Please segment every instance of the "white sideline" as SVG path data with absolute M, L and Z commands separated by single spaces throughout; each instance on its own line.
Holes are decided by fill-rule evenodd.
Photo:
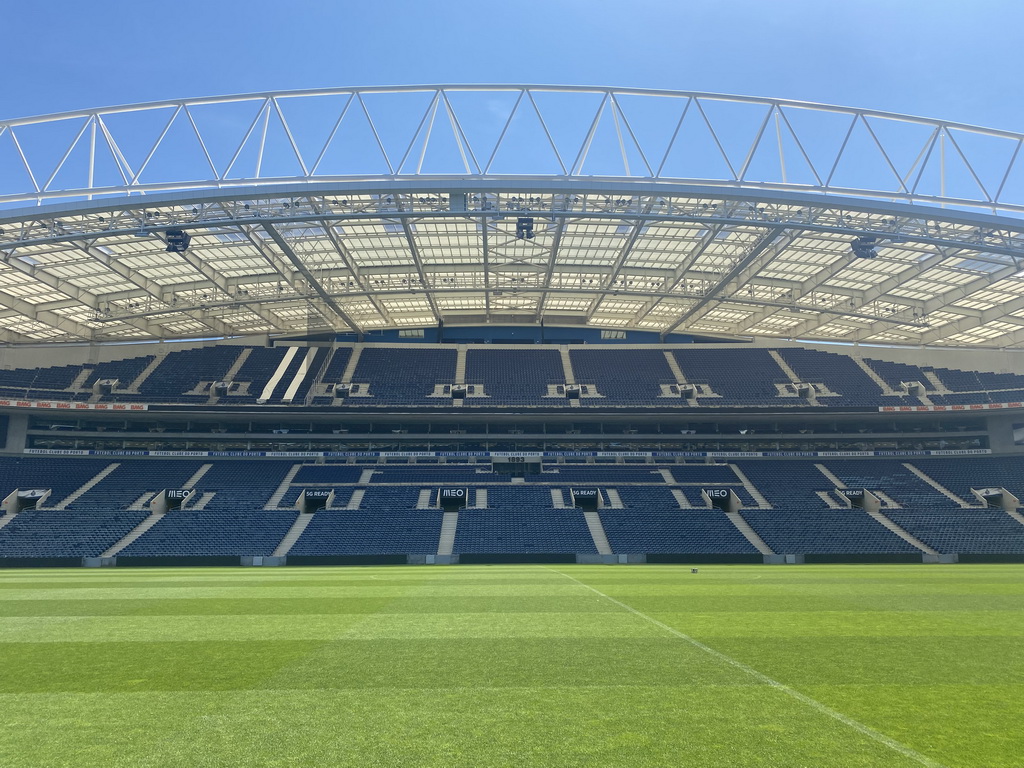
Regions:
M 646 614 L 561 571 L 545 566 L 541 566 L 551 571 L 557 573 L 656 626 L 725 663 L 747 674 L 761 682 L 854 729 L 883 745 L 929 768 L 947 768 L 943 764 L 933 760 L 907 746 L 788 686 L 773 679 L 751 667 L 718 651 Z

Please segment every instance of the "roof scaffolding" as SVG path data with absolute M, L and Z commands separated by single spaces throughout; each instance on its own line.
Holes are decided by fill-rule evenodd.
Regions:
M 1021 135 L 869 111 L 706 94 L 528 86 L 430 86 L 264 94 L 123 107 L 0 123 L 0 340 L 9 343 L 134 340 L 412 328 L 436 324 L 535 323 L 828 341 L 951 346 L 1019 347 L 1024 343 L 1023 188 L 1017 181 Z

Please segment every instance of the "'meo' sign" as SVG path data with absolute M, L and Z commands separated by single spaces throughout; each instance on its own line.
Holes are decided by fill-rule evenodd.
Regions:
M 438 493 L 439 505 L 443 508 L 455 508 L 467 506 L 468 490 L 465 488 L 441 488 Z

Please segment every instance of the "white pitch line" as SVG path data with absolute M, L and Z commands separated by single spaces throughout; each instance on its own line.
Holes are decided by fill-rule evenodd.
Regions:
M 547 570 L 557 573 L 684 641 L 704 652 L 773 688 L 867 736 L 877 742 L 929 768 L 947 768 L 941 763 L 937 762 L 876 730 L 772 678 L 745 664 L 714 649 L 660 621 L 614 598 L 564 572 L 544 566 Z

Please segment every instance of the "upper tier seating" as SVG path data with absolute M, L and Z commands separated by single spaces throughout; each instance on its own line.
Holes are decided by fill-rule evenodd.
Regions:
M 194 390 L 201 381 L 213 382 L 223 380 L 232 364 L 237 360 L 244 348 L 237 346 L 214 346 L 173 352 L 169 353 L 140 386 L 140 401 L 159 402 L 172 402 L 181 401 L 184 393 Z M 186 401 L 203 402 L 207 399 L 206 395 L 191 397 Z
M 880 404 L 901 404 L 902 399 L 889 398 L 883 401 L 881 389 L 853 359 L 845 355 L 798 348 L 786 348 L 778 350 L 780 355 L 799 378 L 804 382 L 825 384 L 831 391 L 841 395 L 840 397 L 825 397 L 821 400 L 824 404 L 857 407 L 873 406 Z M 920 402 L 915 398 L 911 398 L 914 404 Z
M 466 353 L 466 384 L 483 384 L 487 400 L 468 399 L 468 404 L 491 405 L 539 405 L 556 406 L 566 402 L 558 398 L 545 398 L 548 384 L 565 385 L 565 380 L 560 355 L 557 349 L 522 350 L 518 349 L 470 349 Z
M 463 407 L 578 406 L 590 409 L 626 407 L 693 408 L 690 400 L 676 396 L 662 396 L 662 384 L 672 388 L 677 381 L 663 348 L 574 347 L 568 350 L 574 384 L 586 388 L 578 401 L 565 397 L 566 374 L 558 347 L 511 349 L 479 345 L 466 349 L 464 381 L 456 381 L 458 351 L 455 347 L 365 346 L 359 349 L 359 360 L 349 382 L 366 388 L 343 402 L 348 409 L 399 405 L 445 407 L 453 405 L 444 388 L 454 384 L 481 385 L 485 397 L 471 395 L 463 401 Z M 849 354 L 791 347 L 774 350 L 736 345 L 722 349 L 696 346 L 668 351 L 688 383 L 708 387 L 696 397 L 699 408 L 808 406 L 809 402 L 791 392 L 792 378 L 770 353 L 776 352 L 800 383 L 820 385 L 815 402 L 818 407 L 869 408 L 897 405 L 961 405 L 1016 402 L 1024 398 L 1024 375 L 958 370 L 866 359 L 862 362 L 897 394 L 887 394 Z M 79 401 L 91 399 L 93 383 L 101 379 L 118 379 L 119 389 L 101 401 L 231 406 L 252 404 L 259 399 L 290 349 L 218 345 L 168 353 L 140 384 L 138 392 L 125 392 L 156 358 L 153 354 L 97 364 L 0 371 L 0 397 Z M 301 377 L 295 378 L 311 348 L 298 347 L 266 401 L 279 406 L 292 385 L 297 384 L 288 404 L 324 406 L 339 404 L 325 385 L 308 398 L 314 384 L 339 384 L 354 353 L 349 345 L 334 349 L 314 348 L 310 364 Z M 226 380 L 235 362 L 242 364 L 230 377 L 235 386 L 220 399 L 211 399 L 210 383 Z M 919 381 L 927 401 L 900 391 L 902 382 Z M 433 397 L 436 386 L 442 386 L 441 395 Z
M 437 384 L 448 385 L 455 383 L 457 349 L 423 349 L 366 347 L 362 352 L 353 375 L 353 383 L 369 383 L 370 398 L 353 398 L 350 404 L 363 405 L 405 404 L 438 405 L 450 403 L 441 398 L 428 398 Z
M 709 349 L 677 350 L 672 351 L 687 382 L 694 384 L 705 384 L 721 398 L 699 398 L 701 405 L 753 405 L 762 403 L 787 404 L 779 398 L 776 383 L 790 383 L 789 378 L 765 349 Z
M 675 377 L 668 364 L 663 351 L 654 349 L 619 350 L 584 349 L 571 349 L 569 354 L 576 383 L 595 385 L 602 398 L 582 398 L 580 403 L 597 407 L 608 405 L 654 405 L 662 402 L 660 384 L 676 384 Z

